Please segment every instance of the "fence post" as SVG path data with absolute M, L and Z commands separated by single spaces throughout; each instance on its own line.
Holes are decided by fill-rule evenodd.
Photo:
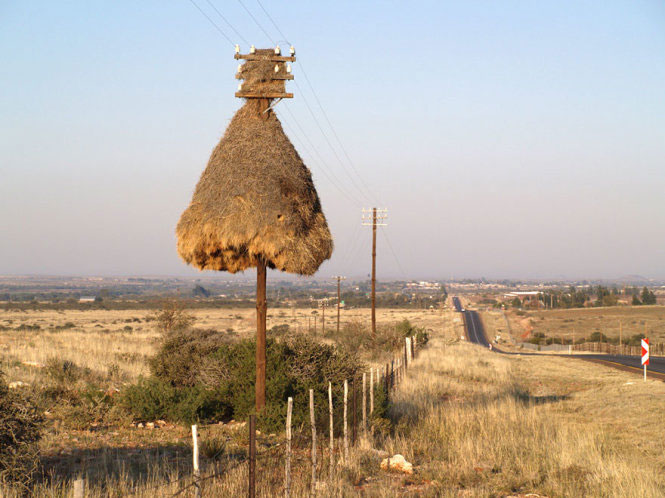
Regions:
M 290 498 L 291 472 L 291 454 L 292 432 L 291 426 L 292 420 L 292 414 L 293 398 L 288 396 L 287 407 L 286 430 L 286 452 L 285 475 L 285 497 Z
M 344 448 L 344 455 L 345 463 L 348 464 L 349 456 L 348 431 L 347 415 L 348 411 L 348 380 L 345 379 L 344 384 L 344 398 L 343 421 L 343 426 Z
M 404 368 L 408 367 L 407 366 L 408 360 L 408 341 L 405 340 L 409 338 L 407 338 L 405 339 L 404 350 Z
M 355 377 L 354 377 L 351 384 L 352 394 L 352 446 L 355 446 L 356 442 L 356 433 L 357 427 L 356 429 L 357 423 L 356 418 L 357 414 L 356 397 L 355 381 Z
M 371 416 L 374 410 L 374 369 L 373 367 L 370 371 L 370 388 L 369 390 L 370 404 L 369 414 L 371 418 Z M 377 373 L 377 378 L 378 376 L 378 371 Z
M 388 363 L 386 363 L 385 368 L 384 384 L 385 386 L 386 396 L 388 395 L 389 391 L 389 367 Z
M 73 498 L 84 498 L 84 482 L 82 478 L 78 477 L 73 483 Z
M 309 389 L 309 396 L 310 420 L 312 435 L 311 462 L 312 466 L 311 473 L 311 485 L 310 494 L 313 498 L 316 494 L 316 427 L 315 423 L 314 400 L 314 396 L 313 389 Z
M 201 494 L 200 481 L 199 459 L 198 448 L 197 425 L 191 425 L 192 432 L 193 444 L 193 473 L 194 479 L 195 497 L 200 498 Z
M 413 352 L 414 358 L 417 350 L 417 337 L 415 334 L 413 337 Z
M 333 410 L 332 387 L 331 382 L 329 382 L 328 390 L 329 410 L 329 427 L 330 449 L 330 479 L 332 480 L 333 473 L 334 469 L 334 440 L 333 417 Z
M 366 419 L 367 413 L 366 409 L 367 405 L 366 382 L 366 374 L 367 373 L 363 372 L 362 379 L 362 415 L 363 431 L 363 435 L 366 436 Z
M 255 498 L 255 477 L 256 455 L 256 443 L 255 439 L 256 435 L 256 416 L 252 413 L 249 417 L 249 498 Z

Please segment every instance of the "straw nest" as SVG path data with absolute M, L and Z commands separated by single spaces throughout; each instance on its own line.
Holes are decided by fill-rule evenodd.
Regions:
M 314 274 L 324 260 L 329 259 L 332 253 L 333 243 L 310 172 L 285 134 L 279 121 L 270 110 L 266 119 L 259 116 L 257 100 L 249 100 L 235 115 L 218 145 L 214 150 L 194 192 L 191 203 L 182 215 L 176 229 L 178 253 L 187 263 L 202 269 L 236 272 L 257 266 L 263 260 L 269 268 L 305 275 Z
M 263 59 L 246 61 L 237 75 L 238 78 L 244 80 L 241 86 L 241 91 L 260 93 L 282 93 L 286 91 L 284 79 L 276 79 L 276 77 L 283 76 L 287 74 L 285 62 L 274 62 L 269 59 L 275 55 L 273 49 L 256 49 L 255 56 Z

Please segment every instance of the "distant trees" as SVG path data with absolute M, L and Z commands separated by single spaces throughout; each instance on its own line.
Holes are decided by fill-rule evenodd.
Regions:
M 636 306 L 639 305 L 651 305 L 656 304 L 657 300 L 654 292 L 649 290 L 645 285 L 640 294 L 639 298 L 637 294 L 633 294 L 632 299 L 632 305 Z
M 606 287 L 599 285 L 596 289 L 596 299 L 595 306 L 616 306 L 618 303 L 618 292 L 616 288 L 610 289 Z
M 193 287 L 192 293 L 194 297 L 203 297 L 207 298 L 211 295 L 210 291 L 199 284 L 197 284 Z

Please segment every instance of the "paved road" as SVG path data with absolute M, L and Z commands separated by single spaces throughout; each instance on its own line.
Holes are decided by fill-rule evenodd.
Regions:
M 637 356 L 601 354 L 585 354 L 565 355 L 546 355 L 549 356 L 561 356 L 573 359 L 580 359 L 643 375 L 643 368 L 641 365 L 641 358 Z M 464 310 L 458 297 L 453 297 L 453 304 L 457 312 L 463 313 L 466 338 L 471 342 L 487 348 L 489 345 L 482 321 L 477 311 L 471 310 Z M 648 369 L 648 376 L 660 379 L 665 381 L 665 357 L 651 357 Z M 514 353 L 502 351 L 494 347 L 493 351 L 504 354 L 538 355 L 542 357 L 543 353 Z

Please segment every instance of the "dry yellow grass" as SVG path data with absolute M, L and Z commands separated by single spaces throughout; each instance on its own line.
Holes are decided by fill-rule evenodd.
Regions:
M 145 360 L 154 353 L 159 334 L 154 330 L 154 322 L 149 321 L 154 312 L 148 310 L 34 311 L 6 311 L 0 312 L 0 336 L 0 368 L 4 370 L 9 381 L 21 381 L 31 383 L 35 378 L 33 365 L 43 365 L 51 357 L 72 361 L 82 367 L 86 367 L 97 373 L 106 374 L 111 367 L 117 367 L 126 379 L 132 380 L 148 372 Z M 220 330 L 232 330 L 242 336 L 255 334 L 255 309 L 236 309 L 197 309 L 190 312 L 196 319 L 195 326 L 199 328 L 214 328 Z M 443 322 L 441 311 L 419 310 L 385 309 L 378 312 L 378 324 L 385 324 L 408 319 L 423 326 L 441 329 Z M 271 309 L 268 316 L 268 328 L 278 325 L 287 324 L 294 330 L 304 333 L 314 333 L 314 316 L 311 309 Z M 342 310 L 341 323 L 352 321 L 368 321 L 369 309 Z M 336 323 L 336 313 L 331 307 L 326 314 L 326 330 L 332 329 Z M 322 333 L 321 314 L 319 309 L 317 316 L 317 335 Z M 16 330 L 17 327 L 39 325 L 39 330 Z M 73 328 L 59 328 L 69 324 L 73 324 Z
M 620 322 L 622 327 L 622 335 L 624 340 L 634 335 L 644 333 L 646 328 L 647 334 L 653 341 L 660 342 L 665 341 L 665 306 L 619 306 L 615 307 L 530 311 L 523 316 L 519 316 L 513 311 L 507 312 L 514 335 L 518 339 L 525 330 L 527 319 L 534 332 L 543 333 L 549 337 L 572 339 L 574 334 L 576 340 L 590 335 L 595 332 L 600 332 L 611 338 L 619 338 Z M 497 315 L 497 327 L 506 329 L 505 321 L 501 324 L 502 319 L 499 311 L 490 311 L 483 315 Z
M 379 431 L 353 449 L 349 465 L 339 462 L 333 479 L 328 478 L 327 454 L 320 451 L 326 440 L 319 441 L 320 496 L 508 496 L 512 495 L 652 497 L 665 495 L 665 481 L 661 471 L 665 464 L 665 441 L 660 435 L 664 432 L 665 384 L 655 381 L 642 382 L 639 376 L 568 358 L 500 355 L 458 340 L 462 330 L 461 315 L 447 311 L 430 319 L 438 325 L 428 347 L 422 350 L 405 379 L 393 393 L 391 415 L 396 424 L 394 432 L 383 433 Z M 56 460 L 63 451 L 83 454 L 100 478 L 90 484 L 87 496 L 161 496 L 178 491 L 189 475 L 188 430 L 176 427 L 153 430 L 111 427 L 103 430 L 47 434 L 41 449 Z M 275 456 L 258 461 L 258 496 L 277 496 L 283 492 L 283 453 L 279 435 L 263 438 L 268 442 L 261 448 Z M 209 496 L 241 496 L 246 493 L 247 463 L 231 467 L 203 459 L 204 475 L 209 475 L 219 464 L 222 476 L 205 482 L 204 493 Z M 302 447 L 295 456 L 293 496 L 305 496 L 310 489 L 306 431 Z M 415 465 L 414 476 L 387 473 L 378 467 L 382 458 L 399 452 Z M 203 438 L 226 434 L 231 437 L 229 462 L 235 452 L 244 452 L 246 434 L 220 425 L 205 429 Z M 69 482 L 39 486 L 35 496 L 54 496 L 71 487 Z M 86 340 L 98 340 L 95 335 L 79 332 L 82 352 Z M 200 320 L 216 320 L 215 312 L 202 310 Z M 164 458 L 166 448 L 174 448 L 175 458 Z M 152 334 L 148 324 L 135 334 Z M 109 333 L 118 343 L 125 339 L 118 333 Z M 410 317 L 416 325 L 424 325 L 414 316 Z M 167 481 L 180 477 L 185 479 L 171 484 Z M 432 315 L 418 311 L 425 320 Z M 58 344 L 59 351 L 66 350 L 66 344 Z
M 444 345 L 436 340 L 421 356 L 416 366 L 396 392 L 393 411 L 404 421 L 395 437 L 385 443 L 389 452 L 401 452 L 417 465 L 422 478 L 436 481 L 441 495 L 487 496 L 529 492 L 550 496 L 663 496 L 665 483 L 661 470 L 665 464 L 665 441 L 658 436 L 665 428 L 663 420 L 665 384 L 657 381 L 642 382 L 638 376 L 566 358 L 499 355 L 469 344 Z

